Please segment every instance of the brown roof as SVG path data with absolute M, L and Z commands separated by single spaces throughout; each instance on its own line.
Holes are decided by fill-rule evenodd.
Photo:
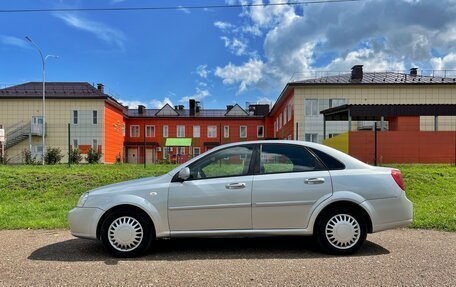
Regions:
M 67 98 L 72 99 L 78 98 L 87 99 L 105 99 L 109 97 L 109 95 L 102 93 L 96 88 L 86 82 L 46 82 L 46 98 L 65 99 Z M 8 87 L 0 90 L 0 98 L 23 98 L 30 98 L 30 99 L 42 97 L 42 88 L 43 90 L 42 82 L 29 82 L 22 84 Z
M 377 85 L 384 84 L 450 84 L 456 84 L 456 77 L 439 77 L 420 75 L 413 76 L 407 73 L 385 72 L 364 72 L 361 80 L 355 81 L 351 79 L 351 73 L 346 73 L 322 77 L 289 83 L 297 86 L 304 85 L 327 84 L 334 85 L 346 85 L 373 84 Z
M 157 116 L 156 113 L 161 109 L 145 109 L 143 114 L 139 114 L 138 109 L 128 109 L 127 114 L 130 117 L 143 117 L 150 118 L 148 117 L 164 118 L 168 117 L 183 118 L 238 118 L 236 119 L 243 118 L 263 118 L 265 115 L 251 115 L 251 114 L 243 116 L 234 116 L 226 115 L 227 111 L 226 109 L 202 109 L 197 113 L 195 115 L 191 115 L 189 109 L 175 110 L 178 115 L 174 116 Z

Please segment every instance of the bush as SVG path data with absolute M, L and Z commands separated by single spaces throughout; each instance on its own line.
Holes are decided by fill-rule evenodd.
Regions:
M 99 163 L 100 160 L 102 156 L 102 154 L 101 152 L 96 150 L 92 148 L 90 148 L 87 155 L 86 160 L 89 164 L 95 164 Z
M 37 159 L 36 161 L 36 156 L 32 157 L 32 154 L 30 150 L 28 149 L 24 149 L 22 153 L 23 154 L 24 162 L 27 165 L 33 165 L 38 164 Z
M 51 165 L 53 165 L 59 163 L 63 157 L 63 155 L 60 148 L 54 148 L 48 147 L 45 154 L 45 163 Z
M 70 163 L 78 164 L 82 161 L 83 157 L 82 158 L 81 151 L 77 148 L 76 148 L 70 151 Z
M 115 163 L 117 164 L 121 164 L 122 163 L 122 159 L 120 154 L 119 153 L 116 157 L 116 162 Z
M 2 164 L 6 165 L 8 163 L 9 159 L 7 154 L 5 150 L 5 153 L 4 154 L 0 154 L 0 164 Z

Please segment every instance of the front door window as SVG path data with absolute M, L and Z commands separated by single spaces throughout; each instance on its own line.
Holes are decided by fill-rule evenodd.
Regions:
M 197 162 L 190 167 L 191 175 L 191 179 L 210 178 L 247 175 L 248 172 L 253 151 L 253 146 L 236 146 L 219 151 Z

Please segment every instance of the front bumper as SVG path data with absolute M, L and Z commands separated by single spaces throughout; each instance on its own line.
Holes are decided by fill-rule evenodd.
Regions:
M 84 238 L 89 239 L 97 239 L 96 235 L 98 223 L 104 211 L 98 208 L 91 208 L 77 207 L 68 212 L 68 221 L 70 226 L 71 234 L 76 237 Z
M 413 219 L 413 204 L 406 196 L 404 191 L 401 196 L 396 198 L 379 199 L 375 200 L 368 200 L 362 203 L 362 204 L 366 209 L 371 210 L 371 216 L 373 228 L 373 232 L 377 232 L 389 229 L 407 226 L 412 223 Z

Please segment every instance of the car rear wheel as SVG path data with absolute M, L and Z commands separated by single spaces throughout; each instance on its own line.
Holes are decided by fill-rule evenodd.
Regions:
M 318 244 L 325 253 L 340 255 L 352 254 L 360 248 L 364 242 L 367 236 L 367 225 L 363 217 L 356 212 L 347 208 L 336 208 L 336 209 L 325 212 L 321 217 L 317 224 L 316 237 Z
M 112 213 L 106 218 L 101 227 L 101 239 L 106 249 L 113 255 L 117 257 L 134 257 L 140 255 L 149 249 L 151 243 L 154 236 L 151 227 L 150 220 L 143 215 L 138 213 L 126 210 L 119 210 Z

